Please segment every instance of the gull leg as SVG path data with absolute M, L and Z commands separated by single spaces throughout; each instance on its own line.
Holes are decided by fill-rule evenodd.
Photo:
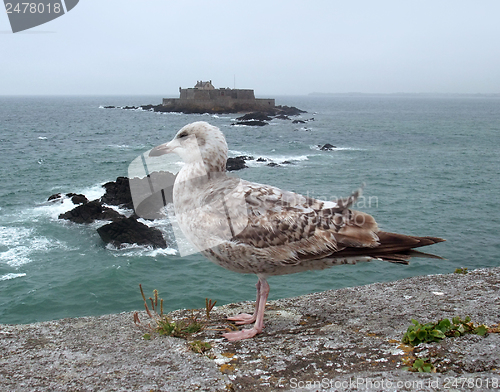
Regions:
M 260 298 L 261 284 L 261 280 L 259 279 L 256 285 L 257 293 L 255 308 L 254 314 L 252 315 L 246 313 L 242 313 L 231 317 L 228 317 L 227 320 L 231 321 L 235 321 L 235 324 L 239 325 L 250 324 L 255 322 L 256 320 L 258 307 L 259 307 Z
M 265 278 L 259 276 L 260 287 L 258 287 L 258 296 L 256 306 L 257 304 L 255 316 L 256 320 L 254 326 L 249 329 L 244 329 L 239 331 L 233 332 L 229 332 L 222 335 L 230 341 L 235 341 L 253 337 L 262 331 L 264 327 L 263 323 L 265 306 L 269 293 L 270 289 L 268 284 Z

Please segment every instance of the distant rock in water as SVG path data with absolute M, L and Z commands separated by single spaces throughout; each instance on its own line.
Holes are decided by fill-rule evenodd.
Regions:
M 226 170 L 229 171 L 234 171 L 249 167 L 245 164 L 247 157 L 241 156 L 240 156 L 232 158 L 228 158 L 226 164 Z
M 259 120 L 245 120 L 243 121 L 239 121 L 235 123 L 231 124 L 232 125 L 237 125 L 254 126 L 263 126 L 268 125 L 268 122 Z
M 273 119 L 267 114 L 263 112 L 252 112 L 244 115 L 240 117 L 236 118 L 236 120 L 241 121 L 255 120 L 264 121 L 269 121 Z
M 300 124 L 298 123 L 302 124 L 306 123 L 306 121 L 297 119 L 295 120 L 293 120 L 292 123 L 295 124 Z
M 337 148 L 337 147 L 328 143 L 327 143 L 323 145 L 324 146 L 318 145 L 318 148 L 323 151 L 331 151 Z
M 106 191 L 104 195 L 100 198 L 101 202 L 110 205 L 123 206 L 124 208 L 133 209 L 133 202 L 131 194 L 129 181 L 127 177 L 119 177 L 113 182 L 109 182 L 103 185 Z
M 113 222 L 105 225 L 97 229 L 98 234 L 105 243 L 109 243 L 119 248 L 124 244 L 136 244 L 144 246 L 151 246 L 154 248 L 166 248 L 167 244 L 161 231 L 155 228 L 150 227 L 140 222 L 133 216 L 128 218 L 124 217 Z
M 71 198 L 73 204 L 84 204 L 89 202 L 89 201 L 86 196 L 82 194 L 68 193 L 64 195 L 60 193 L 59 193 L 51 195 L 48 199 L 48 201 L 50 201 L 54 202 L 58 200 L 62 202 L 65 197 L 67 198 Z
M 91 223 L 97 220 L 113 220 L 118 219 L 122 217 L 122 215 L 112 209 L 108 207 L 103 206 L 99 200 L 94 200 L 78 206 L 71 210 L 63 214 L 59 214 L 59 219 L 64 219 L 69 220 L 75 223 Z

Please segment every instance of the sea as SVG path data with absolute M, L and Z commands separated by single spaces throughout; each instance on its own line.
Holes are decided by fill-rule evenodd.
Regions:
M 103 108 L 109 106 L 159 104 L 162 96 L 0 96 L 0 324 L 27 323 L 71 317 L 99 315 L 144 309 L 139 283 L 148 297 L 157 288 L 166 311 L 184 308 L 203 308 L 207 297 L 221 304 L 254 300 L 256 277 L 230 272 L 212 263 L 199 254 L 180 255 L 174 243 L 166 249 L 155 249 L 134 245 L 118 248 L 103 243 L 96 230 L 107 221 L 81 225 L 57 218 L 74 207 L 69 199 L 48 203 L 47 198 L 56 193 L 83 193 L 92 201 L 105 194 L 102 184 L 128 174 L 130 164 L 152 147 L 170 140 L 181 127 L 191 122 L 203 120 L 219 127 L 226 136 L 231 156 L 246 155 L 265 158 L 265 162 L 249 161 L 249 167 L 233 173 L 243 179 L 272 185 L 325 200 L 346 196 L 365 183 L 364 192 L 354 207 L 373 215 L 383 230 L 422 236 L 438 236 L 448 240 L 424 249 L 445 259 L 414 258 L 408 266 L 377 261 L 335 267 L 325 270 L 269 278 L 271 299 L 290 297 L 332 289 L 396 280 L 417 275 L 448 274 L 459 268 L 476 269 L 500 265 L 500 215 L 496 200 L 500 194 L 500 96 L 420 95 L 397 94 L 383 95 L 346 94 L 336 95 L 276 96 L 276 104 L 298 107 L 308 112 L 292 118 L 306 121 L 302 124 L 276 118 L 263 127 L 233 125 L 238 114 L 187 114 Z M 168 222 L 141 220 L 146 224 L 159 228 L 170 241 L 173 237 Z M 337 147 L 331 151 L 323 151 L 318 147 L 328 143 Z

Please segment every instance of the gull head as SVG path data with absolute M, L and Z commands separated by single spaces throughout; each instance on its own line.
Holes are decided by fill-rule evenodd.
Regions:
M 149 154 L 150 158 L 170 153 L 177 153 L 186 164 L 203 162 L 209 172 L 220 171 L 225 171 L 228 147 L 224 135 L 218 128 L 203 121 L 199 121 L 187 125 L 180 129 L 172 140 L 166 143 L 160 145 L 152 149 Z

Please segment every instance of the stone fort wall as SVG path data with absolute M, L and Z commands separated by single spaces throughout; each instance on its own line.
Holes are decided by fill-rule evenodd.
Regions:
M 187 89 L 180 89 L 180 98 L 164 98 L 162 105 L 172 110 L 187 111 L 191 110 L 195 111 L 204 110 L 210 111 L 217 110 L 239 111 L 250 110 L 263 110 L 275 107 L 275 99 L 256 99 L 253 90 L 249 89 L 231 89 L 227 88 L 213 89 L 203 89 L 189 88 Z

